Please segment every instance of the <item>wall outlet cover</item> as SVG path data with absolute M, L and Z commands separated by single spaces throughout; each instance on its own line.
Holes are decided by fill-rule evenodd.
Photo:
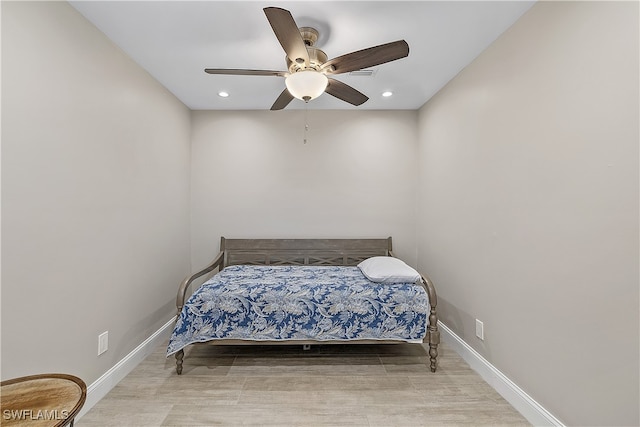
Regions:
M 483 322 L 479 321 L 481 320 L 476 319 L 476 335 L 480 340 L 484 340 L 484 329 Z
M 104 331 L 106 332 L 101 333 L 98 338 L 98 356 L 102 354 L 108 350 L 108 331 Z

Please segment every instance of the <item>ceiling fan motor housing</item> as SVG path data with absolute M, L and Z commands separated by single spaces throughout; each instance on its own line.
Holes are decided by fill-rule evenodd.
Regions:
M 321 50 L 315 47 L 314 46 L 318 39 L 319 33 L 316 29 L 309 27 L 301 27 L 299 30 L 308 52 L 309 58 L 309 63 L 307 67 L 303 61 L 298 62 L 296 61 L 292 61 L 288 56 L 286 59 L 287 67 L 290 73 L 295 73 L 295 72 L 307 69 L 311 69 L 319 71 L 321 67 L 328 59 L 327 55 Z

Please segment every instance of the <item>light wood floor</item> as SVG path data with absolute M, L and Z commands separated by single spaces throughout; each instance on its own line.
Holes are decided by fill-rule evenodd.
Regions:
M 237 426 L 241 425 L 284 426 L 415 426 L 488 425 L 521 426 L 530 424 L 457 355 L 445 345 L 441 345 L 438 372 L 430 373 L 428 355 L 423 346 L 416 344 L 393 345 L 357 345 L 315 346 L 305 352 L 301 346 L 191 346 L 186 352 L 183 375 L 175 375 L 175 358 L 164 359 L 166 346 L 161 346 L 133 371 L 76 423 L 76 427 L 135 426 Z

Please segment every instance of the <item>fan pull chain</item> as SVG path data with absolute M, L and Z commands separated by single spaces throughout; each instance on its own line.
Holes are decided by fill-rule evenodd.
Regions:
M 309 128 L 308 119 L 308 103 L 305 103 L 305 107 L 304 120 L 305 123 L 304 128 L 304 132 L 303 143 L 306 144 L 307 142 L 307 137 Z

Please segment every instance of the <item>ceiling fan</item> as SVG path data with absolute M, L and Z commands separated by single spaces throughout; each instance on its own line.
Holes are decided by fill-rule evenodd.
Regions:
M 273 104 L 271 110 L 282 110 L 295 98 L 308 102 L 325 92 L 357 107 L 367 101 L 368 97 L 352 87 L 328 76 L 360 70 L 407 57 L 409 53 L 409 47 L 405 40 L 401 40 L 349 53 L 329 60 L 325 53 L 314 46 L 319 36 L 318 30 L 308 27 L 298 28 L 290 12 L 284 9 L 275 7 L 268 7 L 263 9 L 274 32 L 285 52 L 288 71 L 279 71 L 240 69 L 222 69 L 206 68 L 205 72 L 209 74 L 266 76 L 285 77 L 286 87 Z

